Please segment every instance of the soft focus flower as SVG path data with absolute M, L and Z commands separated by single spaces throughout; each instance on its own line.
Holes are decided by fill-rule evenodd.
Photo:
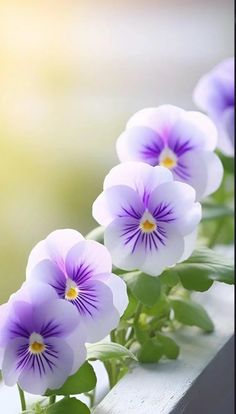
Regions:
M 71 304 L 73 304 L 83 323 L 87 334 L 87 342 L 92 342 L 100 340 L 105 337 L 108 333 L 118 325 L 120 317 L 123 313 L 128 303 L 128 299 L 126 290 L 126 286 L 122 279 L 111 273 L 112 267 L 111 256 L 104 246 L 92 240 L 85 240 L 79 232 L 69 229 L 63 229 L 52 232 L 47 238 L 36 245 L 30 254 L 26 271 L 28 279 L 33 279 L 43 282 L 52 286 L 59 297 L 64 299 Z
M 201 205 L 195 202 L 195 190 L 187 184 L 174 181 L 172 173 L 166 168 L 159 166 L 155 167 L 139 162 L 127 162 L 114 167 L 105 178 L 104 190 L 93 203 L 93 216 L 100 224 L 105 226 L 104 241 L 112 256 L 114 265 L 125 270 L 139 269 L 153 276 L 158 275 L 163 271 L 165 267 L 173 265 L 189 256 L 193 250 L 196 233 L 196 228 L 201 218 Z
M 76 310 L 66 302 L 58 298 L 52 287 L 39 283 L 26 282 L 18 292 L 11 297 L 7 305 L 1 306 L 0 341 L 1 357 L 0 366 L 5 384 L 11 386 L 18 382 L 22 389 L 33 394 L 43 394 L 48 388 L 56 389 L 62 386 L 68 376 L 76 372 L 86 359 L 85 334 L 79 320 Z
M 217 155 L 213 153 L 217 142 L 217 132 L 215 127 L 211 120 L 205 115 L 198 112 L 189 111 L 185 111 L 177 107 L 169 105 L 163 105 L 157 108 L 150 108 L 144 109 L 136 113 L 128 122 L 126 129 L 118 139 L 117 144 L 117 152 L 121 162 L 130 161 L 142 161 L 153 166 L 161 165 L 170 169 L 174 176 L 175 180 L 185 182 L 191 185 L 196 191 L 197 200 L 199 200 L 215 191 L 219 186 L 222 180 L 223 170 L 222 165 Z
M 200 79 L 194 91 L 194 100 L 197 106 L 207 113 L 217 126 L 219 134 L 218 146 L 225 155 L 232 156 L 234 155 L 234 100 L 235 102 L 234 93 L 234 58 L 229 58 L 220 63 Z

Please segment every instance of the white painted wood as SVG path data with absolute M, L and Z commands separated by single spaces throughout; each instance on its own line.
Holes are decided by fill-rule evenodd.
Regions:
M 175 361 L 162 361 L 157 364 L 138 365 L 117 384 L 98 406 L 94 411 L 94 414 L 204 414 L 232 414 L 233 360 L 232 338 L 233 334 L 233 287 L 223 284 L 215 283 L 209 291 L 199 294 L 195 294 L 196 300 L 204 305 L 215 322 L 215 333 L 207 334 L 196 328 L 183 328 L 174 335 L 181 348 L 181 353 L 179 359 Z

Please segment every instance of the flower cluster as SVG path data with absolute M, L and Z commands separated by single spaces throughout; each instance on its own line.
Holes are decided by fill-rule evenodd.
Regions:
M 121 162 L 130 161 L 141 161 L 153 166 L 159 165 L 170 169 L 174 177 L 174 179 L 191 185 L 196 191 L 196 195 L 198 200 L 202 199 L 215 191 L 219 186 L 222 180 L 223 170 L 222 165 L 217 155 L 213 152 L 217 144 L 217 131 L 215 126 L 211 120 L 205 115 L 198 112 L 190 111 L 188 112 L 180 108 L 169 105 L 163 105 L 157 108 L 150 108 L 144 109 L 134 114 L 128 122 L 125 130 L 117 140 L 117 152 Z
M 0 367 L 5 383 L 10 386 L 18 383 L 22 389 L 34 394 L 44 394 L 48 389 L 53 390 L 60 388 L 71 375 L 77 372 L 86 359 L 86 344 L 100 341 L 116 328 L 128 304 L 126 281 L 128 276 L 123 274 L 123 278 L 112 273 L 112 263 L 120 273 L 137 270 L 142 282 L 154 287 L 154 296 L 146 292 L 143 304 L 148 306 L 154 303 L 159 280 L 154 278 L 175 265 L 188 259 L 195 248 L 198 226 L 202 216 L 200 201 L 218 189 L 223 178 L 223 168 L 220 159 L 214 152 L 217 145 L 227 154 L 231 154 L 233 146 L 233 113 L 232 60 L 224 62 L 201 80 L 195 91 L 195 100 L 210 117 L 199 112 L 189 111 L 170 105 L 144 109 L 135 114 L 128 122 L 125 130 L 117 140 L 117 152 L 121 163 L 113 168 L 105 178 L 102 192 L 93 203 L 92 212 L 94 218 L 104 229 L 104 243 L 86 239 L 77 231 L 70 229 L 56 230 L 34 247 L 29 256 L 26 271 L 26 280 L 20 290 L 11 296 L 8 302 L 0 307 Z M 136 330 L 128 323 L 128 329 L 119 336 L 119 344 L 126 345 L 132 343 Z M 205 280 L 199 291 L 212 284 L 212 280 Z M 139 314 L 132 314 L 132 323 L 138 323 Z M 207 330 L 213 330 L 212 325 L 207 318 Z M 134 300 L 139 300 L 140 286 Z M 151 340 L 155 342 L 153 326 Z M 220 133 L 220 140 L 218 143 L 217 128 Z M 133 293 L 128 283 L 129 295 Z
M 38 243 L 30 254 L 27 269 L 27 279 L 20 290 L 10 298 L 9 302 L 1 307 L 0 344 L 0 350 L 1 354 L 0 363 L 4 380 L 7 385 L 13 385 L 17 382 L 25 390 L 34 394 L 43 394 L 48 388 L 56 389 L 63 385 L 67 378 L 78 370 L 86 359 L 86 352 L 85 343 L 99 340 L 103 338 L 118 325 L 120 317 L 126 308 L 128 301 L 125 284 L 118 276 L 111 274 L 112 264 L 110 255 L 105 247 L 94 241 L 85 240 L 81 234 L 74 230 L 66 229 L 53 232 L 44 240 Z
M 167 168 L 159 166 L 155 167 L 139 162 L 127 162 L 114 167 L 107 176 L 104 183 L 104 191 L 93 204 L 93 216 L 101 225 L 105 226 L 104 241 L 112 256 L 113 262 L 116 266 L 126 270 L 140 269 L 152 276 L 159 275 L 167 266 L 171 266 L 186 258 L 191 254 L 195 244 L 196 229 L 201 217 L 201 205 L 195 201 L 196 194 L 194 189 L 187 184 L 175 181 L 172 174 Z

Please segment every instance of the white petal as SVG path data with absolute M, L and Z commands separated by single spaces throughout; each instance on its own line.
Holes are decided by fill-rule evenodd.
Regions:
M 183 253 L 184 249 L 184 239 L 181 235 L 176 232 L 172 231 L 166 227 L 167 233 L 166 246 L 160 244 L 157 251 L 153 251 L 148 253 L 144 262 L 139 269 L 151 276 L 158 276 L 163 272 L 165 268 L 175 265 L 179 260 Z
M 188 259 L 190 257 L 194 250 L 196 246 L 197 235 L 198 233 L 198 228 L 196 228 L 193 232 L 188 235 L 184 237 L 184 252 L 182 256 L 178 262 L 181 262 Z
M 156 108 L 146 108 L 134 114 L 130 119 L 127 124 L 127 129 L 135 126 L 146 126 L 162 134 L 168 133 L 180 115 L 186 111 L 178 107 L 171 105 L 162 105 Z
M 79 242 L 84 240 L 84 237 L 78 231 L 71 229 L 61 229 L 59 230 L 54 231 L 46 238 L 46 242 L 47 248 L 50 253 L 50 257 L 57 262 L 60 257 L 64 260 L 68 252 L 71 248 L 74 245 Z
M 208 166 L 205 161 L 204 153 L 205 154 L 209 153 L 203 150 L 192 150 L 182 155 L 180 159 L 180 163 L 184 165 L 189 176 L 183 182 L 186 182 L 194 188 L 196 192 L 196 200 L 201 200 L 206 191 L 207 186 Z M 176 172 L 175 177 L 176 180 L 183 181 L 179 177 Z
M 29 256 L 26 271 L 26 277 L 28 277 L 30 273 L 32 268 L 36 266 L 39 262 L 45 259 L 51 259 L 57 262 L 59 258 L 64 259 L 69 249 L 76 243 L 84 239 L 82 235 L 78 232 L 74 230 L 70 229 L 62 229 L 51 232 L 45 240 L 40 241 L 32 250 Z
M 106 189 L 116 185 L 124 185 L 128 186 L 142 194 L 144 187 L 149 191 L 151 191 L 159 185 L 165 182 L 173 181 L 173 177 L 171 172 L 166 168 L 160 166 L 154 167 L 142 162 L 131 162 L 133 161 L 120 164 L 112 168 L 109 173 L 106 177 L 104 183 L 104 189 Z
M 113 303 L 115 307 L 118 311 L 120 316 L 122 316 L 124 312 L 128 305 L 128 301 L 127 288 L 125 282 L 118 276 L 114 274 L 108 273 L 104 274 L 100 274 L 96 279 L 101 281 L 107 285 L 111 289 L 113 296 Z
M 87 352 L 85 345 L 86 339 L 86 334 L 85 329 L 82 322 L 81 321 L 78 328 L 74 330 L 74 332 L 69 336 L 65 338 L 65 340 L 73 351 L 73 365 L 71 370 L 70 375 L 72 375 L 78 371 L 78 370 L 85 361 L 86 360 Z
M 49 253 L 46 246 L 45 240 L 43 240 L 38 243 L 35 246 L 30 253 L 26 269 L 26 278 L 28 278 L 31 272 L 32 268 L 36 266 L 39 262 L 45 259 L 49 259 L 50 257 Z
M 207 184 L 204 192 L 202 196 L 202 198 L 207 196 L 211 194 L 217 190 L 220 186 L 223 178 L 223 174 L 224 172 L 222 163 L 218 156 L 215 153 L 207 152 L 202 155 L 202 156 L 206 166 L 207 176 Z

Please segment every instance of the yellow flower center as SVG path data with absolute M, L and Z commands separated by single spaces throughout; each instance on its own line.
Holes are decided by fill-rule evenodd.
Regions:
M 165 158 L 164 157 L 160 163 L 160 165 L 170 169 L 175 167 L 177 165 L 176 160 L 173 159 L 167 156 Z
M 174 152 L 169 148 L 164 148 L 160 155 L 159 165 L 163 166 L 169 169 L 173 169 L 177 164 L 177 158 Z
M 33 354 L 39 354 L 44 352 L 45 348 L 45 346 L 43 338 L 41 335 L 35 332 L 33 332 L 30 337 L 29 340 L 29 351 Z
M 42 343 L 40 343 L 36 341 L 34 342 L 30 345 L 30 352 L 34 354 L 42 353 L 45 349 L 45 345 Z
M 68 300 L 75 300 L 78 296 L 79 291 L 77 287 L 71 287 L 66 291 L 65 298 Z
M 74 300 L 78 297 L 79 293 L 79 289 L 77 285 L 72 279 L 68 278 L 67 280 L 65 294 L 65 299 L 69 301 L 73 301 Z
M 150 233 L 156 230 L 157 224 L 156 226 L 156 222 L 150 213 L 146 211 L 143 215 L 143 216 L 140 223 L 140 229 L 145 233 Z

